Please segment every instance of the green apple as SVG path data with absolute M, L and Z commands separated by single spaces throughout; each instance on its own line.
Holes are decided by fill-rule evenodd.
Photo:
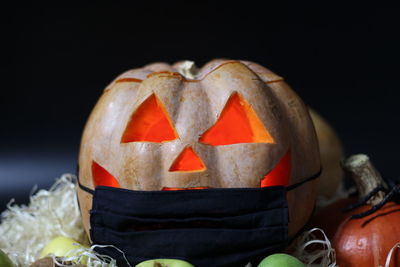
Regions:
M 273 254 L 269 256 L 262 260 L 258 266 L 259 267 L 303 267 L 307 266 L 296 258 L 290 255 L 281 253 L 277 253 L 279 254 Z
M 40 258 L 46 257 L 47 255 L 52 254 L 59 257 L 70 256 L 78 256 L 78 255 L 67 253 L 73 250 L 79 249 L 79 246 L 74 245 L 74 243 L 78 243 L 79 244 L 77 241 L 67 237 L 62 236 L 58 236 L 50 241 L 44 248 L 40 254 Z M 87 262 L 87 257 L 83 257 L 80 261 L 81 264 L 86 264 Z M 86 248 L 88 247 L 86 246 L 82 246 Z
M 136 267 L 195 267 L 195 266 L 185 261 L 176 259 L 154 259 L 152 260 L 148 260 L 140 263 L 135 266 Z
M 15 266 L 9 258 L 6 253 L 4 253 L 0 248 L 0 266 L 3 267 L 13 267 Z

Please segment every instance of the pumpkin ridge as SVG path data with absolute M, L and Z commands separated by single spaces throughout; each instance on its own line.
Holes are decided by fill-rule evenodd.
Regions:
M 213 173 L 212 177 L 207 173 L 203 174 L 207 176 L 208 185 L 211 187 L 222 187 L 223 181 L 222 182 L 221 172 L 219 168 L 212 167 L 213 165 L 218 167 L 220 160 L 219 161 L 220 153 L 217 149 L 208 148 L 208 153 L 207 157 L 201 157 L 207 167 L 207 171 L 212 171 Z M 207 113 L 206 122 L 210 122 L 199 132 L 197 137 L 195 141 L 196 141 L 198 146 L 207 146 L 198 141 L 201 135 L 214 124 L 213 120 L 212 111 L 212 104 L 211 97 L 207 89 L 208 85 L 204 83 L 206 82 L 202 79 L 199 84 L 199 88 L 198 89 L 204 92 L 207 110 L 210 110 L 203 115 L 205 117 Z
M 135 78 L 121 78 L 117 80 L 116 79 L 115 83 L 128 82 L 139 82 L 139 83 L 143 81 L 143 80 Z
M 274 74 L 277 78 L 273 80 L 264 80 L 263 78 L 266 76 L 271 76 L 271 73 L 267 72 L 259 72 L 252 68 L 251 69 L 251 65 L 247 65 L 244 61 L 234 60 L 229 60 L 216 66 L 207 72 L 201 73 L 200 79 L 188 79 L 178 72 L 176 71 L 154 71 L 148 74 L 146 78 L 149 78 L 156 75 L 159 75 L 159 77 L 172 77 L 177 78 L 185 82 L 200 82 L 213 72 L 227 64 L 240 63 L 244 65 L 254 72 L 262 80 L 267 84 L 281 82 L 285 80 L 281 77 Z M 125 77 L 121 78 L 117 78 L 113 83 L 132 82 L 139 82 L 137 83 L 143 82 L 143 79 L 136 78 L 132 77 Z M 166 74 L 162 75 L 159 74 Z

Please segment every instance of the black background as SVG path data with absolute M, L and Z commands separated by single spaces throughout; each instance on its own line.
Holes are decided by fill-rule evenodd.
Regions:
M 61 173 L 74 172 L 81 133 L 86 119 L 105 86 L 117 75 L 123 71 L 157 61 L 173 62 L 184 59 L 194 60 L 199 66 L 214 58 L 221 57 L 256 61 L 284 77 L 308 104 L 320 112 L 332 123 L 343 140 L 347 154 L 363 152 L 369 154 L 381 172 L 388 177 L 399 177 L 399 155 L 399 82 L 400 38 L 399 9 L 391 6 L 354 6 L 335 4 L 305 4 L 291 5 L 255 2 L 230 3 L 155 1 L 146 4 L 89 4 L 76 7 L 23 4 L 6 9 L 2 30 L 3 56 L 2 64 L 0 154 L 0 211 L 13 196 L 19 202 L 26 202 L 34 183 L 47 188 Z

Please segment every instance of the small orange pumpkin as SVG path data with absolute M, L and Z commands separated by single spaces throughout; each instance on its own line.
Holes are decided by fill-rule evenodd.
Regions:
M 312 218 L 309 224 L 309 228 L 322 228 L 324 232 L 330 241 L 333 237 L 337 230 L 339 225 L 346 219 L 350 216 L 347 212 L 343 212 L 343 210 L 350 205 L 357 203 L 357 198 L 353 197 L 346 198 L 340 199 L 318 210 Z
M 253 62 L 229 60 L 213 60 L 196 72 L 193 63 L 179 62 L 171 66 L 165 63 L 154 63 L 141 68 L 128 71 L 119 76 L 107 87 L 91 114 L 83 134 L 79 158 L 79 175 L 81 183 L 91 189 L 99 185 L 119 187 L 135 190 L 170 190 L 216 188 L 263 187 L 277 185 L 289 186 L 317 173 L 320 167 L 318 144 L 313 125 L 306 106 L 291 88 L 280 77 L 269 70 Z M 288 193 L 289 212 L 290 216 L 289 235 L 296 233 L 307 221 L 313 209 L 316 196 L 316 180 Z M 92 197 L 84 191 L 77 189 L 84 225 L 88 232 Z
M 362 218 L 354 219 L 351 217 L 370 211 L 373 206 L 383 202 L 384 194 L 379 193 L 368 200 L 368 203 L 346 213 L 339 214 L 340 222 L 334 219 L 333 220 L 338 223 L 336 229 L 332 229 L 332 223 L 328 222 L 331 227 L 327 227 L 328 231 L 334 232 L 333 239 L 333 246 L 336 252 L 337 264 L 342 267 L 375 266 L 373 267 L 384 266 L 390 250 L 400 241 L 400 205 L 394 202 L 388 202 L 382 206 L 379 210 Z M 383 180 L 365 155 L 356 155 L 349 158 L 344 165 L 347 171 L 351 174 L 357 185 L 359 193 L 359 197 L 362 199 L 380 185 L 384 184 Z M 395 251 L 390 263 L 390 267 L 396 267 L 400 266 L 400 251 Z M 342 206 L 346 202 L 354 202 L 354 199 L 346 199 L 335 203 L 330 208 L 330 210 Z M 336 217 L 338 213 L 332 213 L 331 217 Z

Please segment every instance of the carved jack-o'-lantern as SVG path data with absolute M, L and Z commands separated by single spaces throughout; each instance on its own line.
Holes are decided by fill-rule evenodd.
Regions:
M 218 188 L 265 187 L 277 185 L 287 186 L 297 183 L 319 171 L 320 165 L 318 146 L 315 132 L 306 107 L 301 100 L 280 77 L 260 65 L 248 61 L 215 60 L 208 63 L 193 76 L 186 67 L 187 61 L 172 65 L 157 63 L 123 73 L 106 88 L 88 120 L 82 139 L 79 161 L 79 177 L 82 184 L 93 189 L 99 185 L 124 188 L 132 190 L 172 190 Z M 307 221 L 312 211 L 316 194 L 315 180 L 287 193 L 290 219 L 289 235 L 296 233 Z M 85 227 L 88 231 L 92 196 L 79 188 L 78 194 Z

